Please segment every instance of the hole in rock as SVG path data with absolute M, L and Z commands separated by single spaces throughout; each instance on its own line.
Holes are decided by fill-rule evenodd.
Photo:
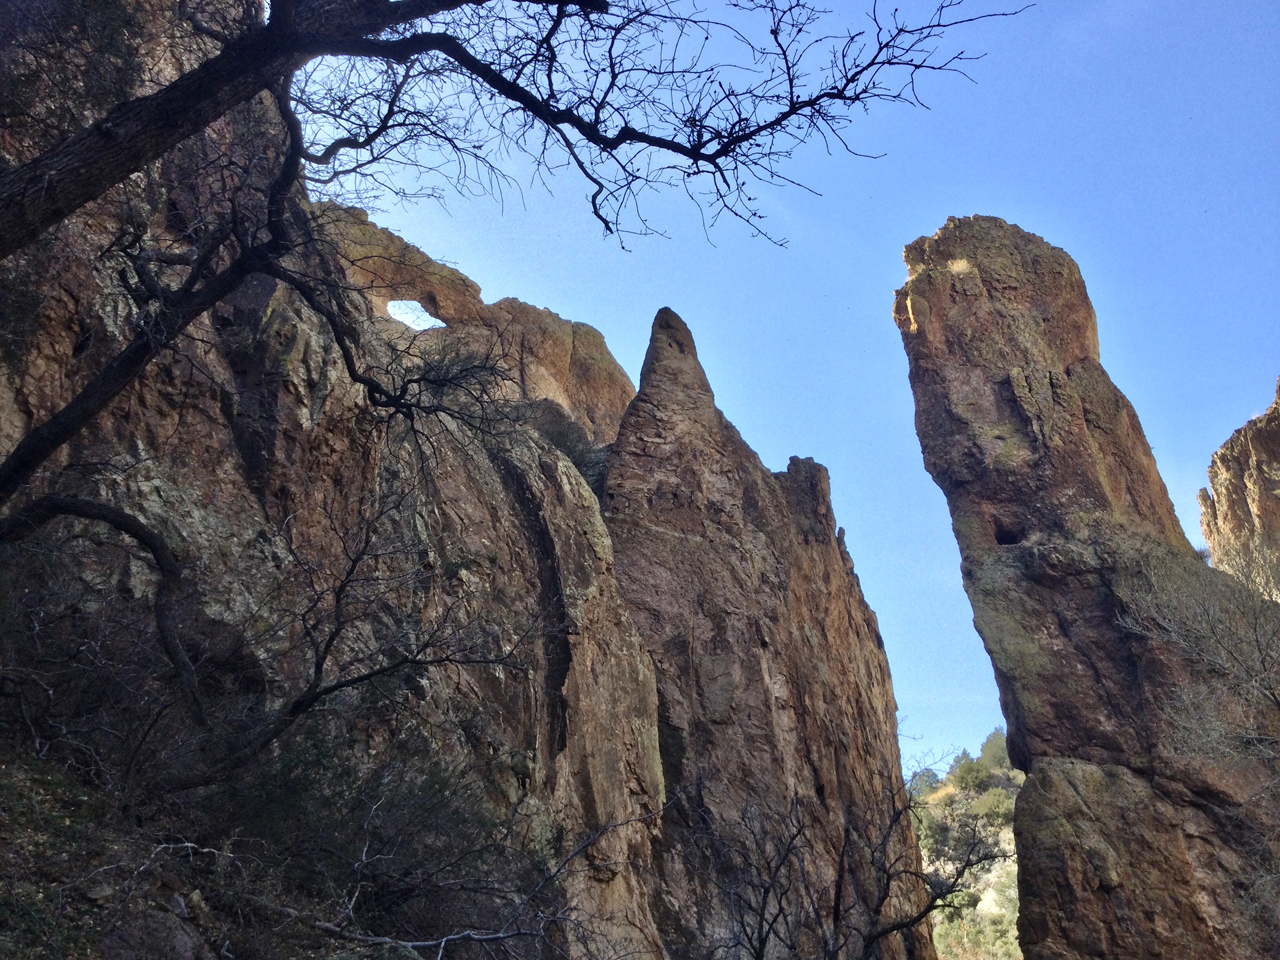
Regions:
M 995 522 L 995 538 L 998 545 L 1015 545 L 1020 543 L 1026 538 L 1026 531 L 1021 525 L 1004 521 L 997 518 Z
M 446 326 L 443 322 L 430 315 L 422 305 L 415 301 L 390 301 L 387 306 L 387 315 L 413 328 L 418 330 Z

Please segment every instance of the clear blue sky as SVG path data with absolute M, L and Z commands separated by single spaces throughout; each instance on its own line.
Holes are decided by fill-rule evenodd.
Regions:
M 511 295 L 599 328 L 623 366 L 636 379 L 655 310 L 670 305 L 690 324 L 720 406 L 771 469 L 782 468 L 791 454 L 815 457 L 830 469 L 836 513 L 889 651 L 907 755 L 976 747 L 1001 718 L 989 661 L 972 626 L 944 500 L 922 467 L 902 345 L 890 316 L 894 290 L 906 279 L 900 249 L 954 215 L 1002 216 L 1066 249 L 1080 264 L 1099 318 L 1103 363 L 1137 408 L 1187 533 L 1199 544 L 1197 494 L 1213 451 L 1241 424 L 1269 406 L 1280 370 L 1280 327 L 1273 290 L 1280 271 L 1280 2 L 1276 0 L 1043 0 L 1018 18 L 979 25 L 953 37 L 955 44 L 988 54 L 963 77 L 931 77 L 921 87 L 931 110 L 886 106 L 858 120 L 851 140 L 874 161 L 806 149 L 788 171 L 821 195 L 783 188 L 762 193 L 770 230 L 790 240 L 782 250 L 727 222 L 705 234 L 697 211 L 680 195 L 651 200 L 648 212 L 670 238 L 637 239 L 624 251 L 591 220 L 581 184 L 570 176 L 496 200 L 461 200 L 383 211 L 374 217 L 479 282 L 488 301 Z M 836 16 L 860 19 L 864 0 L 835 0 Z M 998 8 L 991 0 L 970 0 L 974 12 Z

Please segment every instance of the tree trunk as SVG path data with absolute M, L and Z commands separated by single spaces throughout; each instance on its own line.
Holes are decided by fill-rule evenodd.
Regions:
M 19 250 L 53 226 L 238 105 L 250 99 L 306 60 L 273 32 L 264 29 L 230 45 L 219 54 L 156 93 L 116 106 L 106 117 L 29 162 L 0 176 L 0 260 Z

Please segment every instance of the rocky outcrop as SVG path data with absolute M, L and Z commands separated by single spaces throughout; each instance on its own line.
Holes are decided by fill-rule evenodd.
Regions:
M 609 352 L 602 335 L 590 325 L 566 321 L 550 311 L 508 298 L 493 304 L 483 303 L 479 286 L 453 268 L 438 263 L 403 239 L 371 222 L 362 210 L 320 203 L 312 208 L 320 233 L 329 239 L 350 281 L 368 299 L 375 314 L 385 318 L 388 301 L 413 300 L 450 329 L 450 339 L 488 348 L 496 343 L 505 369 L 511 374 L 512 398 L 554 401 L 580 424 L 595 443 L 611 444 L 623 414 L 635 391 L 629 377 Z M 400 324 L 387 324 L 387 336 L 404 338 Z M 429 331 L 422 341 L 430 347 L 440 338 Z
M 255 638 L 235 655 L 240 677 L 268 694 L 249 709 L 276 707 L 269 694 L 296 681 L 296 611 L 328 597 L 346 564 L 377 535 L 392 562 L 408 565 L 413 603 L 398 612 L 410 635 L 456 624 L 483 634 L 484 652 L 513 647 L 519 655 L 498 664 L 446 664 L 426 671 L 408 702 L 440 755 L 419 757 L 424 770 L 444 757 L 461 770 L 483 772 L 484 816 L 514 820 L 529 851 L 553 863 L 587 836 L 603 831 L 567 875 L 568 903 L 589 930 L 629 954 L 656 956 L 661 950 L 643 878 L 664 797 L 657 743 L 657 697 L 652 663 L 629 618 L 614 579 L 612 546 L 595 496 L 572 463 L 523 421 L 528 400 L 558 403 L 594 437 L 611 440 L 634 389 L 596 330 L 515 301 L 484 305 L 475 284 L 374 225 L 361 212 L 300 201 L 291 212 L 302 252 L 289 265 L 311 276 L 337 278 L 352 294 L 344 301 L 362 367 L 383 376 L 391 364 L 458 356 L 486 357 L 502 375 L 486 410 L 501 429 L 481 438 L 446 416 L 424 417 L 411 429 L 380 414 L 346 372 L 330 326 L 291 287 L 259 274 L 224 299 L 51 460 L 8 510 L 50 491 L 113 504 L 160 533 L 184 567 L 183 643 L 203 682 L 215 685 L 230 645 Z M 0 457 L 67 403 L 133 336 L 138 310 L 118 278 L 127 261 L 114 246 L 126 221 L 160 245 L 223 186 L 215 159 L 229 154 L 246 168 L 272 154 L 280 120 L 264 98 L 236 111 L 0 268 Z M 101 610 L 125 596 L 148 605 L 156 590 L 154 571 L 100 528 L 72 529 L 67 553 L 49 545 L 34 565 L 6 545 L 0 589 L 4 625 L 70 604 Z M 189 29 L 173 23 L 174 4 L 155 0 L 117 27 L 121 55 L 151 81 L 177 69 L 164 38 L 192 42 Z M 421 337 L 379 314 L 388 299 L 416 299 L 451 325 Z M 353 736 L 362 763 L 390 750 L 397 727 L 362 718 Z M 39 145 L 29 137 L 0 140 L 4 163 Z M 380 627 L 372 614 L 347 641 L 358 646 Z M 145 614 L 131 644 L 152 644 Z M 296 591 L 304 581 L 319 587 L 308 602 Z M 5 57 L 0 74 L 27 63 Z M 13 633 L 0 638 L 8 666 Z
M 926 466 L 947 497 L 977 628 L 992 659 L 1009 730 L 1010 756 L 1029 775 L 1015 812 L 1020 898 L 1019 936 L 1027 959 L 1259 957 L 1275 955 L 1274 916 L 1254 895 L 1273 867 L 1267 842 L 1280 822 L 1264 764 L 1209 749 L 1193 737 L 1206 703 L 1228 704 L 1231 691 L 1204 664 L 1175 622 L 1179 598 L 1206 598 L 1209 606 L 1237 597 L 1228 578 L 1200 563 L 1183 536 L 1135 413 L 1099 364 L 1096 322 L 1079 270 L 1066 253 L 994 217 L 951 219 L 937 234 L 906 247 L 909 280 L 897 295 L 894 313 L 908 355 L 918 431 Z
M 1278 398 L 1266 412 L 1243 426 L 1214 454 L 1208 471 L 1210 487 L 1200 491 L 1201 527 L 1214 567 L 1224 570 L 1253 585 L 1273 599 L 1280 600 L 1280 392 L 1278 388 Z
M 807 460 L 771 475 L 717 410 L 685 325 L 661 312 L 638 395 L 595 329 L 513 300 L 485 305 L 475 284 L 348 208 L 308 202 L 295 191 L 286 203 L 290 248 L 279 277 L 254 274 L 194 322 L 2 508 L 7 518 L 46 493 L 123 510 L 164 544 L 181 576 L 161 579 L 140 541 L 74 514 L 0 547 L 0 645 L 5 673 L 0 721 L 24 743 L 130 795 L 182 796 L 175 817 L 200 808 L 200 837 L 257 837 L 248 808 L 216 794 L 241 776 L 378 770 L 396 784 L 357 798 L 332 778 L 294 818 L 352 816 L 355 831 L 398 830 L 382 854 L 317 879 L 326 911 L 346 889 L 368 902 L 370 864 L 458 824 L 481 835 L 482 870 L 446 887 L 525 893 L 566 855 L 570 864 L 523 906 L 568 911 L 562 948 L 641 957 L 705 955 L 724 943 L 720 864 L 694 849 L 711 828 L 732 826 L 748 801 L 775 823 L 801 809 L 814 842 L 864 843 L 846 906 L 878 922 L 918 908 L 923 891 L 908 875 L 919 863 L 904 810 L 887 663 L 832 514 L 825 470 Z M 227 116 L 0 267 L 0 456 L 63 408 L 138 333 L 139 303 L 126 287 L 134 244 L 171 267 L 237 188 L 258 197 L 264 184 L 237 179 L 270 168 L 283 136 L 274 101 L 264 96 Z M 170 79 L 214 46 L 165 0 L 109 5 L 112 55 L 122 57 L 121 97 Z M 100 114 L 104 104 L 48 103 L 49 64 L 0 49 L 3 88 L 25 91 L 34 128 L 0 136 L 0 164 L 40 150 L 45 106 L 74 127 Z M 155 914 L 120 923 L 98 946 L 111 955 L 200 951 L 185 925 Z M 233 890 L 212 911 L 302 924 L 302 909 Z M 884 936 L 866 956 L 930 960 L 927 926 Z M 388 302 L 416 300 L 446 326 L 416 332 L 386 316 Z M 434 822 L 437 778 L 469 805 L 460 820 Z M 456 931 L 471 915 L 432 901 L 423 926 Z M 360 939 L 350 899 L 341 923 L 304 921 L 314 934 Z M 169 647 L 157 643 L 159 591 L 172 585 Z M 583 477 L 612 442 L 604 498 Z M 395 875 L 388 901 L 414 896 L 423 871 Z M 329 690 L 321 708 L 288 725 L 316 704 L 294 695 L 311 681 Z M 412 410 L 392 402 L 436 380 L 445 383 Z M 67 78 L 68 97 L 82 97 L 96 79 Z M 93 51 L 94 37 L 78 27 L 75 57 Z M 182 660 L 195 678 L 179 714 Z M 382 801 L 402 787 L 411 799 L 394 813 Z M 10 83 L 15 68 L 31 68 L 32 82 Z M 281 954 L 264 932 L 257 955 Z
M 637 396 L 627 410 L 608 461 L 604 516 L 614 542 L 619 586 L 657 672 L 659 741 L 667 792 L 673 803 L 659 850 L 665 884 L 654 892 L 655 911 L 663 920 L 669 954 L 689 957 L 713 938 L 717 920 L 713 886 L 699 871 L 679 827 L 693 822 L 712 830 L 738 825 L 750 804 L 777 814 L 799 802 L 839 835 L 842 815 L 853 810 L 858 828 L 899 848 L 908 862 L 919 862 L 908 826 L 889 819 L 902 790 L 893 694 L 875 617 L 866 604 L 832 512 L 827 471 L 813 461 L 793 458 L 785 472 L 771 474 L 717 408 L 688 328 L 674 312 L 663 308 L 655 319 Z M 878 944 L 876 957 L 930 957 L 933 949 L 924 928 Z M 921 892 L 911 883 L 894 880 L 893 899 L 910 900 Z M 863 889 L 864 902 L 873 903 L 874 890 Z
M 237 635 L 289 610 L 288 587 L 302 569 L 325 582 L 370 515 L 391 526 L 427 581 L 420 622 L 482 623 L 500 644 L 520 643 L 520 655 L 510 667 L 442 667 L 434 671 L 416 708 L 454 763 L 483 769 L 494 816 L 519 809 L 526 843 L 553 860 L 594 831 L 608 827 L 569 878 L 571 903 L 596 933 L 629 953 L 657 957 L 660 943 L 642 880 L 664 795 L 657 745 L 657 700 L 653 667 L 617 590 L 611 542 L 595 495 L 566 456 L 514 420 L 496 444 L 482 444 L 446 422 L 433 427 L 426 459 L 406 431 L 380 421 L 345 373 L 326 325 L 289 288 L 257 277 L 194 326 L 178 352 L 157 363 L 53 463 L 38 486 L 118 504 L 162 532 L 185 565 L 200 597 L 187 616 L 205 623 L 204 636 L 188 635 L 189 653 L 202 670 L 219 659 L 217 638 Z M 76 386 L 116 347 L 127 325 L 127 301 L 105 276 L 92 285 L 73 269 L 48 277 L 28 349 L 4 373 L 0 397 L 0 451 L 68 400 Z M 155 590 L 150 570 L 108 551 L 98 558 L 106 582 L 145 600 Z M 69 233 L 57 255 L 70 263 L 92 262 L 92 232 Z M 271 684 L 287 682 L 269 637 L 249 653 Z M 31 581 L 30 609 L 50 609 L 59 602 L 41 591 L 69 587 Z M 388 731 L 364 731 L 369 755 L 388 749 Z M 362 344 L 371 352 L 395 347 L 368 327 Z M 103 603 L 79 581 L 71 590 L 75 602 Z M 85 328 L 94 332 L 89 349 L 76 349 Z M 67 564 L 88 563 L 88 555 L 70 554 Z

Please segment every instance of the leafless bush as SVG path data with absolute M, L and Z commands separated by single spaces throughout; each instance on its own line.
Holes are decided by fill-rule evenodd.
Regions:
M 1163 748 L 1183 762 L 1248 770 L 1240 783 L 1253 785 L 1246 806 L 1256 806 L 1261 815 L 1244 828 L 1253 850 L 1246 872 L 1251 883 L 1250 899 L 1274 930 L 1280 928 L 1280 856 L 1280 829 L 1276 824 L 1276 798 L 1280 793 L 1280 606 L 1242 579 L 1205 567 L 1200 561 L 1180 557 L 1154 557 L 1122 585 L 1125 608 L 1120 624 L 1173 655 L 1182 672 L 1163 688 L 1157 707 L 1169 736 Z M 1271 826 L 1259 834 L 1257 825 L 1269 822 Z
M 217 783 L 249 764 L 304 717 L 322 708 L 332 718 L 357 691 L 391 710 L 410 709 L 419 677 L 448 666 L 501 664 L 516 669 L 523 639 L 442 590 L 439 556 L 432 564 L 420 537 L 422 501 L 413 473 L 391 486 L 346 492 L 356 501 L 312 502 L 310 515 L 286 518 L 275 537 L 279 567 L 271 582 L 256 585 L 255 608 L 245 622 L 225 623 L 205 613 L 204 602 L 211 587 L 182 565 L 165 537 L 119 509 L 80 498 L 44 497 L 0 523 L 0 548 L 13 575 L 3 583 L 3 689 L 11 723 L 22 726 L 38 754 L 53 750 L 101 783 L 126 793 L 189 790 Z M 312 525 L 303 536 L 293 528 L 303 521 Z
M 1173 692 L 1173 700 L 1163 710 L 1178 735 L 1178 747 L 1196 756 L 1221 760 L 1248 758 L 1274 764 L 1280 760 L 1280 606 L 1238 579 L 1191 562 L 1183 564 L 1170 560 L 1152 563 L 1131 583 L 1121 624 L 1156 643 L 1170 647 L 1188 670 L 1187 681 Z
M 784 812 L 767 811 L 753 805 L 745 806 L 734 823 L 705 829 L 701 838 L 706 877 L 711 879 L 727 915 L 727 928 L 714 944 L 713 955 L 731 960 L 767 960 L 799 956 L 838 960 L 868 960 L 881 956 L 888 940 L 928 925 L 929 914 L 952 904 L 970 873 L 1004 856 L 994 831 L 975 821 L 953 832 L 946 854 L 924 869 L 910 829 L 915 798 L 903 787 L 886 786 L 882 804 L 872 811 L 846 806 L 834 822 L 829 813 L 796 798 Z

